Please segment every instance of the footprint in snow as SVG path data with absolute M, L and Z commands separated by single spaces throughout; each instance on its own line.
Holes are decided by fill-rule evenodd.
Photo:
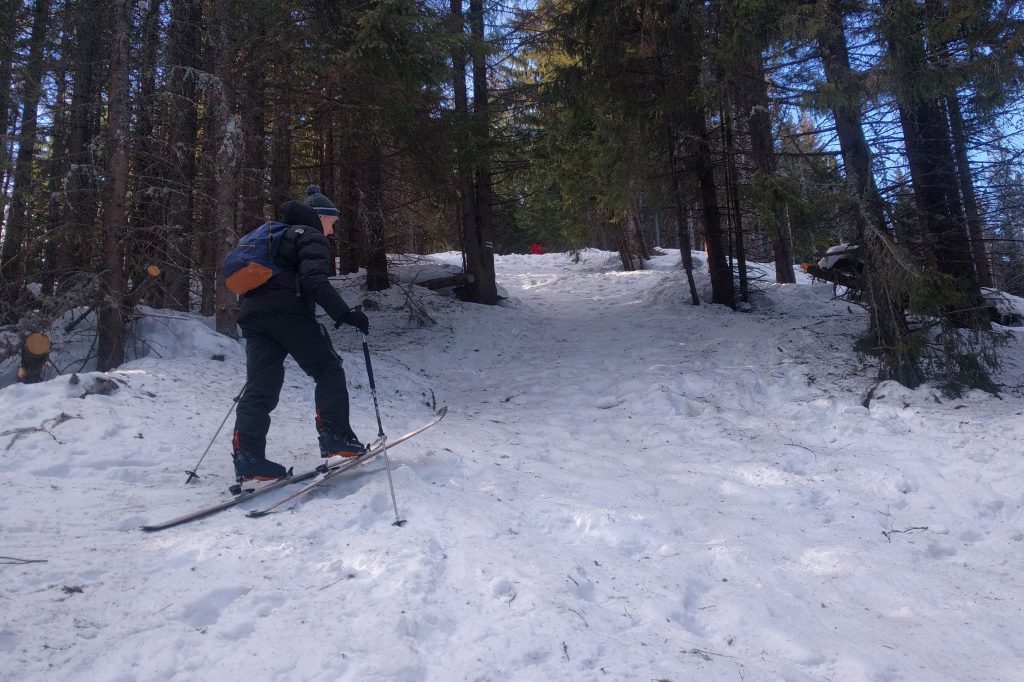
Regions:
M 233 586 L 215 589 L 207 592 L 198 598 L 187 604 L 180 611 L 179 619 L 184 622 L 196 628 L 203 628 L 217 623 L 225 609 L 236 600 L 249 592 L 250 588 L 242 586 Z

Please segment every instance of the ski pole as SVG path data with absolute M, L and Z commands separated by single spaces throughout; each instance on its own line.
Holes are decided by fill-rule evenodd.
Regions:
M 390 461 L 387 450 L 387 445 L 380 414 L 370 355 L 367 342 L 367 335 L 362 333 L 362 345 L 365 363 L 379 431 L 378 436 L 385 462 L 389 486 L 396 518 L 392 525 L 402 527 L 406 521 L 400 518 L 396 500 L 391 471 Z
M 194 479 L 199 479 L 197 471 L 205 458 L 229 417 L 244 393 L 251 383 L 252 379 L 248 379 L 237 396 L 234 397 L 231 407 L 220 424 L 194 468 L 186 471 L 188 475 L 186 482 L 186 486 Z

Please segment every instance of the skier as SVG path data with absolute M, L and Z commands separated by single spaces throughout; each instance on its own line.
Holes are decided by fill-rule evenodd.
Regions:
M 281 465 L 266 459 L 265 448 L 271 412 L 277 405 L 284 378 L 284 360 L 289 354 L 315 382 L 316 424 L 322 457 L 361 455 L 366 451 L 349 424 L 349 402 L 344 370 L 325 328 L 316 321 L 315 308 L 318 303 L 335 322 L 335 327 L 348 323 L 367 335 L 370 325 L 364 312 L 350 309 L 328 280 L 328 265 L 331 253 L 319 216 L 312 208 L 298 201 L 287 201 L 280 208 L 280 221 L 290 226 L 284 234 L 275 262 L 281 271 L 264 284 L 241 296 L 239 323 L 246 341 L 247 383 L 237 407 L 233 446 L 233 460 L 238 480 L 276 480 L 286 476 L 286 469 Z
M 323 226 L 325 235 L 329 237 L 333 236 L 333 232 L 334 224 L 340 219 L 340 212 L 332 201 L 320 191 L 319 186 L 315 184 L 307 185 L 305 203 L 314 209 L 318 215 Z

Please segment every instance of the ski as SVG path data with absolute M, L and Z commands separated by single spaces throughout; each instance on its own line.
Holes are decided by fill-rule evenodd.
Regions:
M 232 499 L 187 513 L 160 523 L 141 525 L 141 530 L 149 532 L 161 530 L 179 525 L 211 515 L 290 484 L 313 478 L 322 472 L 318 468 L 298 474 L 290 474 L 284 478 L 257 489 L 247 491 L 233 497 Z
M 431 421 L 408 433 L 395 439 L 372 448 L 365 454 L 332 467 L 323 476 L 263 509 L 250 511 L 247 516 L 251 518 L 259 518 L 267 515 L 284 505 L 305 495 L 334 479 L 349 470 L 361 465 L 393 447 L 435 425 L 443 419 L 447 411 L 446 405 L 439 410 Z
M 246 491 L 229 500 L 202 508 L 159 523 L 149 524 L 141 526 L 141 530 L 151 532 L 166 529 L 200 519 L 292 484 L 312 479 L 323 474 L 331 476 L 339 471 L 345 471 L 369 460 L 382 452 L 411 438 L 441 421 L 447 412 L 447 407 L 442 407 L 428 423 L 386 444 L 386 448 L 378 445 L 373 447 L 364 455 L 329 465 L 323 464 L 313 469 L 294 474 L 289 469 L 289 475 L 258 489 Z M 305 487 L 298 492 L 303 493 Z M 293 499 L 292 495 L 285 499 Z

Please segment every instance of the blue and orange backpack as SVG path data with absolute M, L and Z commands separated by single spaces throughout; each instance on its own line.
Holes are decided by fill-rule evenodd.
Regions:
M 284 236 L 290 226 L 284 223 L 269 221 L 251 231 L 241 238 L 237 246 L 225 257 L 222 267 L 222 273 L 228 289 L 236 295 L 247 293 L 261 286 L 282 270 L 275 262 Z

